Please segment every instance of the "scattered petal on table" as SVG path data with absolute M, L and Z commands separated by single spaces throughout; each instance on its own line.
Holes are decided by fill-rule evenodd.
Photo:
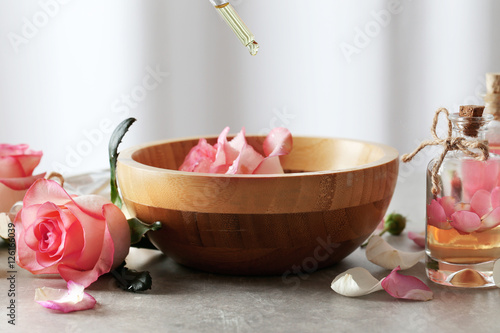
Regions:
M 410 231 L 409 231 L 407 235 L 409 239 L 414 241 L 414 243 L 423 248 L 425 248 L 425 234 L 423 233 L 418 233 Z
M 493 278 L 496 285 L 496 286 L 500 288 L 500 258 L 498 261 L 497 259 L 494 265 L 493 272 Z
M 356 297 L 366 295 L 376 291 L 383 290 L 382 286 L 380 281 L 375 278 L 365 269 L 361 267 L 357 267 L 348 270 L 345 272 L 337 276 L 332 282 L 331 287 L 334 291 L 344 296 L 352 297 Z
M 84 292 L 84 288 L 83 286 L 72 281 L 68 281 L 67 286 L 68 290 L 62 289 L 57 289 L 45 287 L 36 289 L 35 294 L 35 301 L 47 308 L 59 311 L 66 313 L 76 311 L 86 310 L 94 308 L 96 301 L 92 296 Z
M 373 235 L 370 239 L 366 249 L 366 256 L 369 261 L 387 269 L 393 269 L 399 266 L 403 270 L 411 267 L 418 263 L 422 259 L 424 258 L 424 251 L 410 252 L 401 251 L 397 250 L 387 243 L 384 239 L 377 235 Z
M 385 279 L 384 277 L 381 282 L 382 287 L 393 297 L 398 298 L 422 301 L 427 301 L 433 299 L 433 293 L 427 285 L 417 278 L 412 276 L 407 276 L 399 274 L 400 267 L 396 267 Z

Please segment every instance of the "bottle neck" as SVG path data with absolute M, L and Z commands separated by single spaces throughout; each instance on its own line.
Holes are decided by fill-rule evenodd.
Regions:
M 471 141 L 486 141 L 486 134 L 488 129 L 488 125 L 493 119 L 493 115 L 486 114 L 481 117 L 459 117 L 457 113 L 455 113 L 450 115 L 450 119 L 453 125 L 453 137 L 463 137 Z

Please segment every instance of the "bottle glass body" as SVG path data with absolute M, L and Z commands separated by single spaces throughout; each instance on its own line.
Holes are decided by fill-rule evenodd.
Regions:
M 432 194 L 432 171 L 437 159 L 432 160 L 429 164 L 427 172 L 426 247 L 426 271 L 429 278 L 433 281 L 441 284 L 460 287 L 488 287 L 494 285 L 492 274 L 495 261 L 500 258 L 500 156 L 491 152 L 487 161 L 479 161 L 460 151 L 451 151 L 446 155 L 438 172 L 440 187 L 438 195 Z M 489 115 L 473 118 L 461 118 L 455 114 L 450 116 L 454 127 L 454 136 L 475 140 L 484 141 L 489 123 L 494 116 Z

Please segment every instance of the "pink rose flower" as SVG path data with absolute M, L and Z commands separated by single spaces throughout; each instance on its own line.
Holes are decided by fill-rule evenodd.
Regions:
M 32 175 L 33 171 L 40 161 L 42 156 L 42 152 L 30 150 L 27 145 L 22 144 L 18 145 L 0 144 L 0 212 L 8 212 L 15 203 L 22 200 L 27 190 L 33 183 L 36 179 L 45 177 L 45 173 L 34 176 Z
M 17 215 L 14 222 L 16 231 L 16 258 L 18 265 L 34 274 L 59 274 L 65 281 L 73 281 L 86 287 L 98 279 L 100 275 L 107 273 L 122 263 L 128 253 L 130 245 L 130 230 L 125 216 L 119 208 L 103 197 L 94 195 L 87 195 L 76 197 L 72 197 L 56 182 L 44 179 L 40 179 L 28 190 L 24 199 L 22 209 Z

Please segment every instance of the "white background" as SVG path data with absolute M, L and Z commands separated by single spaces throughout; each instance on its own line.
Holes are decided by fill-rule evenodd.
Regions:
M 107 144 L 111 128 L 130 115 L 139 119 L 127 135 L 122 147 L 160 139 L 217 134 L 227 125 L 234 134 L 244 125 L 248 133 L 262 133 L 274 126 L 286 126 L 296 135 L 314 135 L 362 139 L 392 145 L 402 153 L 412 150 L 418 142 L 429 137 L 429 128 L 435 108 L 443 106 L 455 111 L 459 105 L 481 103 L 486 71 L 500 71 L 500 2 L 493 0 L 365 0 L 361 1 L 327 0 L 304 1 L 290 0 L 232 0 L 233 5 L 254 34 L 261 47 L 257 57 L 251 57 L 218 15 L 207 0 L 41 0 L 0 0 L 0 143 L 27 143 L 35 149 L 45 151 L 39 171 L 56 170 L 71 174 L 107 167 Z M 141 88 L 149 72 L 156 69 L 167 74 L 153 90 Z M 135 97 L 127 107 L 126 98 L 135 93 Z

